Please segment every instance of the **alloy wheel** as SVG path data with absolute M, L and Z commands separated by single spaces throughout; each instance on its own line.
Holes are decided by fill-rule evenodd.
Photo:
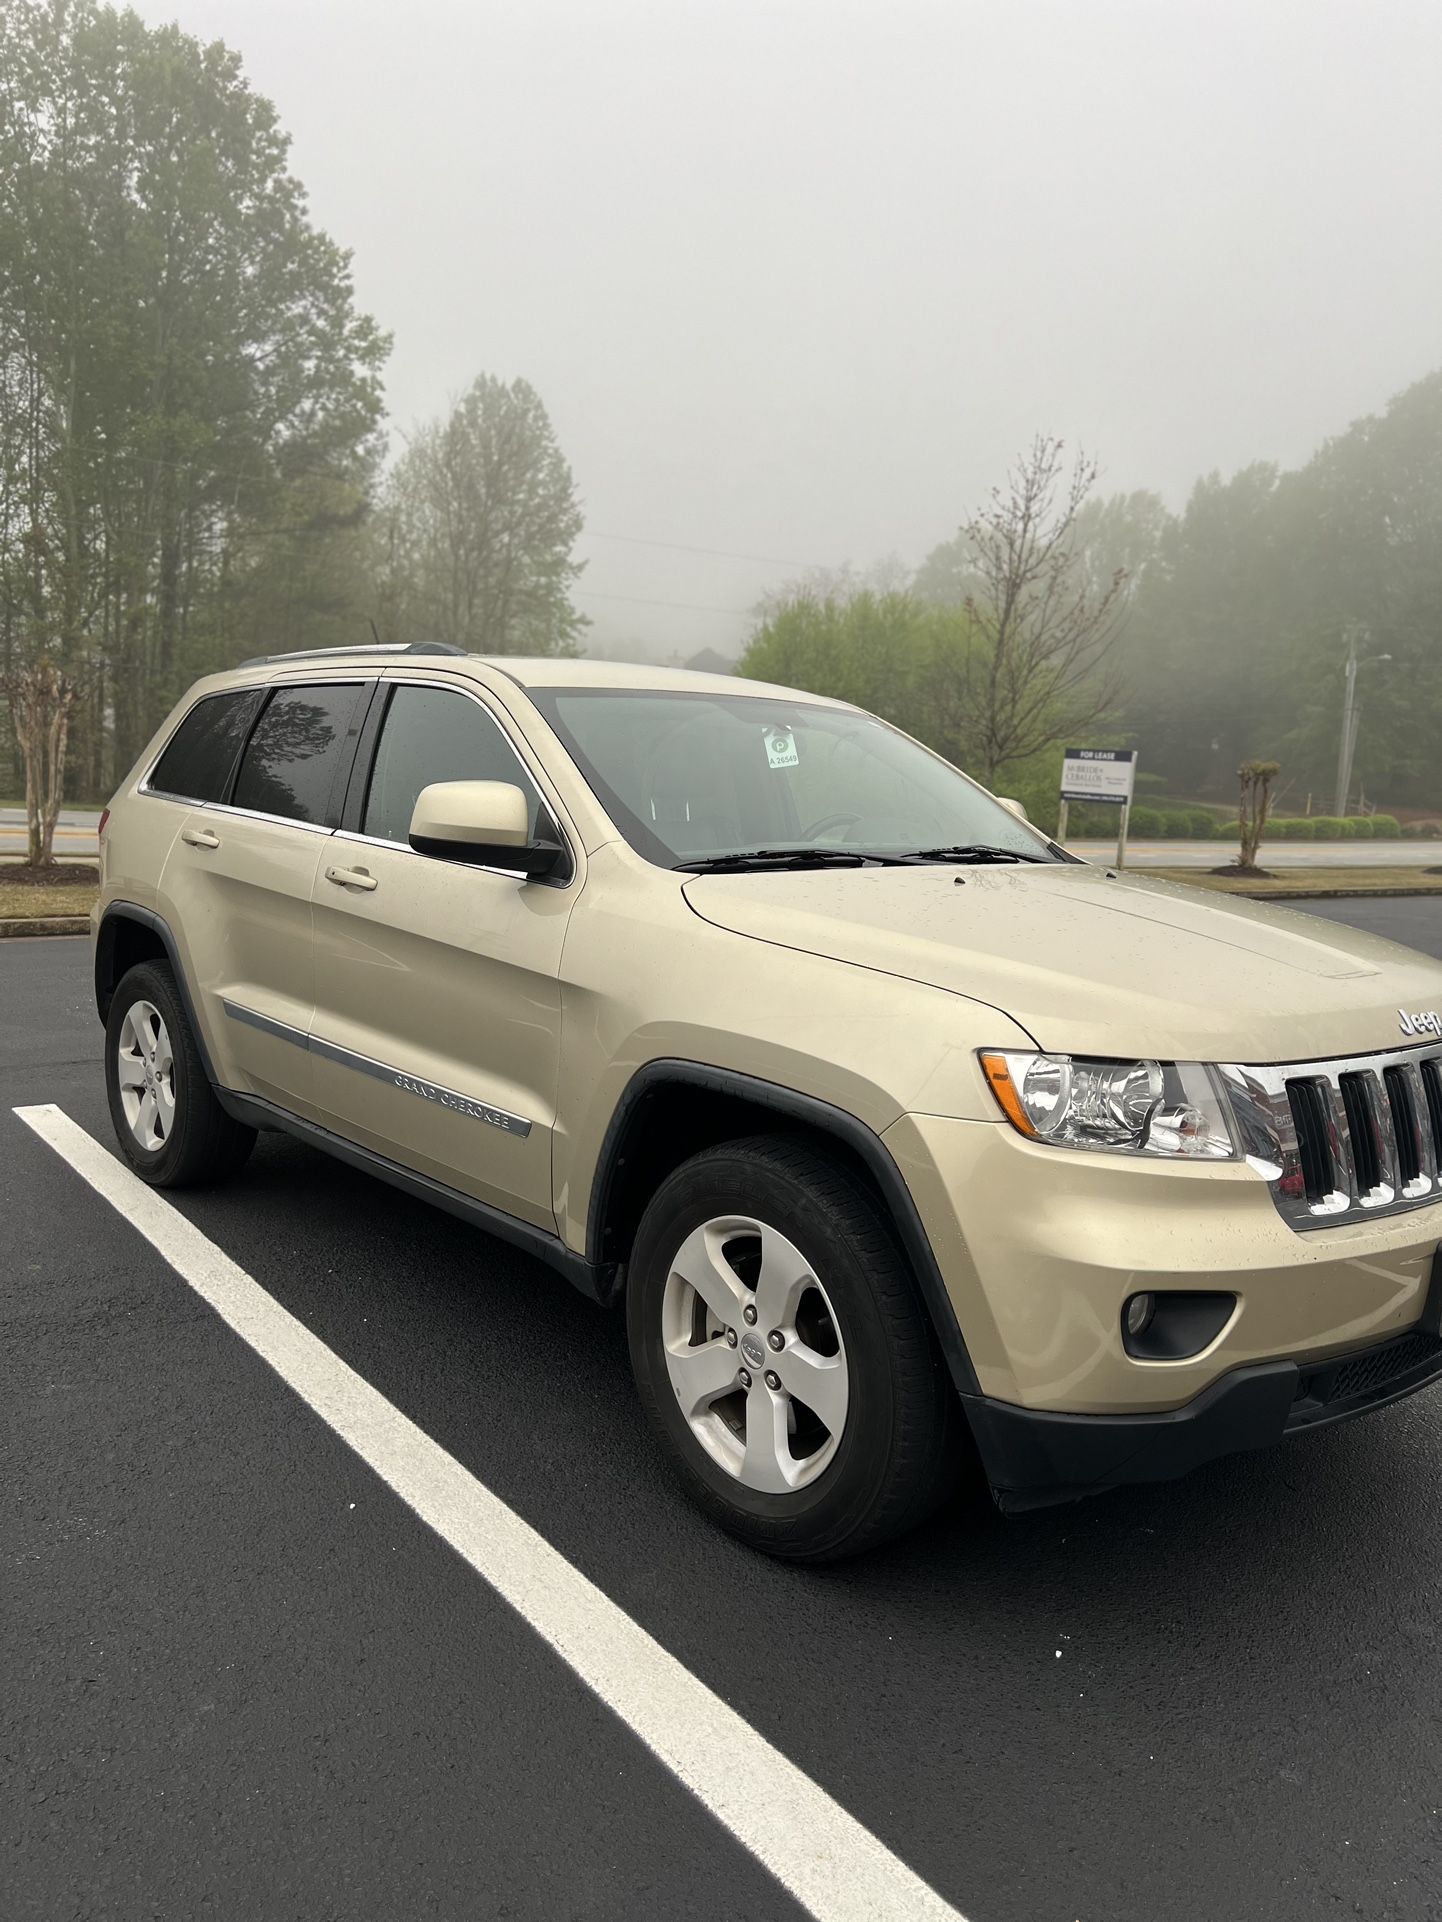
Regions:
M 158 1009 L 149 1001 L 137 1000 L 124 1015 L 117 1043 L 117 1078 L 123 1114 L 134 1140 L 147 1152 L 156 1152 L 170 1139 L 176 1121 L 175 1069 L 173 1051 L 166 1024 Z
M 849 1402 L 849 1372 L 839 1326 L 823 1284 L 797 1246 L 776 1229 L 754 1218 L 734 1215 L 710 1219 L 688 1234 L 671 1262 L 662 1302 L 662 1338 L 670 1384 L 692 1433 L 713 1460 L 746 1487 L 767 1494 L 788 1494 L 815 1481 L 834 1458 L 845 1424 Z

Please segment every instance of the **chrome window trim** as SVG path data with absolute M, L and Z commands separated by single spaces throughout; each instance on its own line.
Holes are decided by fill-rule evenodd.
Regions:
M 325 825 L 233 806 L 227 803 L 205 801 L 153 787 L 152 780 L 155 770 L 184 723 L 203 701 L 227 695 L 250 692 L 258 688 L 267 694 L 298 683 L 262 677 L 231 688 L 219 688 L 197 697 L 178 718 L 137 784 L 137 794 L 150 798 L 164 799 L 180 805 L 329 834 L 335 832 Z M 301 676 L 298 684 L 322 686 L 363 686 L 379 677 L 379 670 L 372 674 Z
M 1425 1062 L 1436 1061 L 1442 1072 L 1442 1047 L 1433 1041 L 1366 1054 L 1269 1064 L 1222 1064 L 1217 1067 L 1245 1160 L 1267 1183 L 1278 1212 L 1291 1227 L 1300 1232 L 1399 1214 L 1442 1201 L 1442 1141 L 1435 1140 L 1421 1072 Z M 1314 1200 L 1307 1199 L 1296 1125 L 1287 1091 L 1292 1082 L 1310 1082 L 1316 1088 L 1336 1187 Z M 1375 1140 L 1379 1180 L 1364 1193 L 1360 1191 L 1350 1126 L 1339 1083 L 1343 1075 L 1362 1076 L 1361 1091 Z M 1402 1069 L 1410 1092 L 1421 1170 L 1405 1187 L 1400 1184 L 1392 1108 L 1383 1073 L 1393 1067 Z
M 190 808 L 229 817 L 271 824 L 315 834 L 329 836 L 337 832 L 322 823 L 315 823 L 220 803 L 185 800 L 181 797 L 163 796 Z
M 385 1063 L 222 997 L 222 1006 L 227 1017 L 338 1065 L 346 1066 L 471 1119 L 477 1120 L 520 1138 L 528 1137 L 534 1124 L 526 1118 L 492 1104 L 475 1100 L 427 1079 L 404 1072 Z
M 381 688 L 409 686 L 450 691 L 471 699 L 493 721 L 555 823 L 571 869 L 565 877 L 545 876 L 527 877 L 521 870 L 481 864 L 446 863 L 506 879 L 565 890 L 578 881 L 580 870 L 573 833 L 556 797 L 548 792 L 502 716 L 475 689 L 448 677 L 390 676 L 383 666 L 374 673 L 317 677 L 298 675 L 300 684 L 323 686 L 362 686 L 375 680 Z M 172 793 L 151 785 L 152 773 L 189 715 L 205 700 L 258 688 L 267 693 L 296 684 L 296 680 L 261 678 L 234 688 L 220 688 L 198 697 L 182 713 L 151 760 L 135 791 L 141 796 L 166 800 L 186 808 L 274 824 L 367 845 L 394 849 L 421 860 L 435 860 L 400 842 L 350 830 Z
M 549 793 L 504 719 L 479 691 L 443 674 L 433 679 L 410 674 L 393 674 L 382 668 L 377 677 L 381 689 L 408 686 L 457 693 L 473 701 L 494 723 L 556 825 L 569 863 L 569 873 L 563 878 L 548 876 L 527 877 L 521 870 L 489 865 L 443 862 L 444 867 L 466 867 L 471 871 L 563 890 L 570 888 L 579 878 L 580 866 L 569 825 L 556 798 Z M 362 830 L 341 828 L 334 831 L 338 839 L 397 850 L 419 860 L 434 861 L 440 857 L 420 853 L 405 842 L 367 835 Z M 372 752 L 370 774 L 389 716 L 383 718 Z

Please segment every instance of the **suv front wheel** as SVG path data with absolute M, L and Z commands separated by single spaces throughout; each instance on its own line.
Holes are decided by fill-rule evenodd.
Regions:
M 657 1190 L 638 1231 L 627 1283 L 628 1332 L 632 1362 L 643 1405 L 686 1489 L 727 1529 L 758 1548 L 788 1559 L 819 1562 L 856 1554 L 912 1527 L 935 1506 L 955 1477 L 955 1402 L 911 1275 L 876 1204 L 840 1162 L 802 1141 L 764 1137 L 710 1149 L 677 1168 Z

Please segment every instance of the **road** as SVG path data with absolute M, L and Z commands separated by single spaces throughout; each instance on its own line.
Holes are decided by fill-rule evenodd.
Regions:
M 1314 842 L 1268 843 L 1264 852 L 1265 865 L 1271 868 L 1294 866 L 1442 866 L 1442 843 L 1410 841 Z M 1214 866 L 1225 862 L 1233 851 L 1229 843 L 1179 840 L 1130 843 L 1127 860 L 1131 866 Z M 96 859 L 98 811 L 64 810 L 57 829 L 56 852 L 64 858 Z M 0 859 L 23 856 L 26 846 L 24 811 L 13 808 L 0 808 Z M 1115 842 L 1074 842 L 1075 851 L 1091 861 L 1107 862 L 1115 859 Z
M 176 1205 L 248 1275 L 971 1922 L 1311 1922 L 1318 1914 L 1422 1922 L 1442 1905 L 1442 1400 L 1434 1395 L 1275 1453 L 1215 1465 L 1189 1480 L 1007 1522 L 962 1496 L 923 1532 L 858 1564 L 816 1574 L 769 1564 L 713 1531 L 671 1489 L 633 1403 L 621 1326 L 518 1253 L 287 1140 L 265 1137 L 241 1178 Z M 527 1627 L 12 1110 L 52 1102 L 104 1145 L 110 1138 L 83 941 L 0 943 L 0 1404 L 6 1412 L 0 1663 L 12 1840 L 0 1856 L 0 1910 L 9 1922 L 85 1917 L 402 1918 L 796 1918 L 799 1905 Z M 1442 902 L 1329 903 L 1333 918 L 1393 933 L 1442 957 Z
M 99 810 L 63 809 L 58 819 L 54 850 L 62 858 L 85 858 L 92 861 L 98 856 L 97 834 Z M 0 807 L 0 862 L 9 857 L 22 858 L 27 850 L 26 816 L 23 807 Z

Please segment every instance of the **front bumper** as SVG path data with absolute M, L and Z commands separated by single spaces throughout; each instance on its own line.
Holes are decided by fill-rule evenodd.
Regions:
M 1421 1316 L 1442 1231 L 1442 1201 L 1410 1211 L 1300 1234 L 1280 1216 L 1265 1180 L 1245 1162 L 1185 1163 L 1059 1150 L 1027 1141 L 1006 1124 L 913 1114 L 901 1117 L 883 1137 L 916 1203 L 946 1286 L 975 1378 L 958 1383 L 964 1393 L 1038 1412 L 1116 1418 L 1179 1412 L 1220 1381 L 1256 1365 L 1293 1362 L 1304 1369 L 1384 1343 L 1414 1328 Z M 1186 1357 L 1141 1359 L 1127 1353 L 1121 1334 L 1122 1306 L 1136 1291 L 1233 1295 L 1235 1312 L 1213 1340 Z
M 1074 1500 L 1126 1483 L 1173 1480 L 1223 1455 L 1261 1447 L 1390 1405 L 1442 1378 L 1442 1254 L 1436 1254 L 1423 1316 L 1413 1329 L 1391 1340 L 1317 1362 L 1274 1360 L 1232 1370 L 1181 1408 L 1138 1415 L 1081 1415 L 1030 1409 L 984 1396 L 965 1398 L 972 1430 L 994 1497 L 1005 1513 Z

